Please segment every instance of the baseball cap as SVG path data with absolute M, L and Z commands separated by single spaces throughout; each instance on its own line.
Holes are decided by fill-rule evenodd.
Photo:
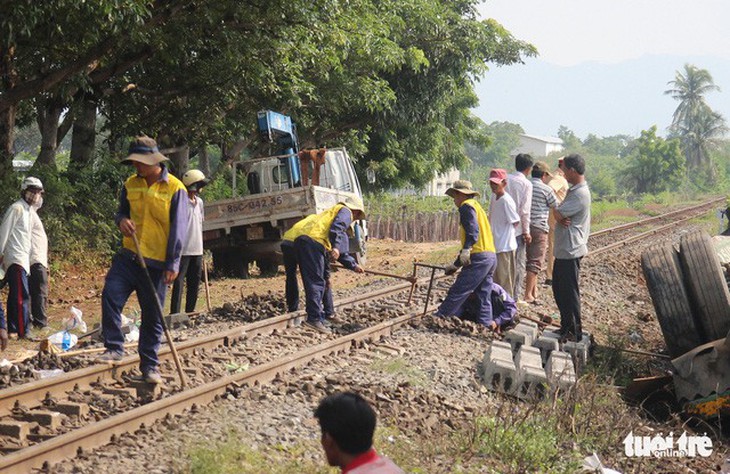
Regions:
M 499 184 L 506 179 L 507 179 L 507 174 L 506 170 L 502 169 L 493 169 L 490 171 L 489 180 L 490 182 L 494 182 L 495 184 Z

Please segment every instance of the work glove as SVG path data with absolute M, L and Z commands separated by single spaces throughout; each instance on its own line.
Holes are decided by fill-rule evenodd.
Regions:
M 461 265 L 464 266 L 469 265 L 471 262 L 470 258 L 471 250 L 469 249 L 462 249 L 459 254 L 459 255 L 458 259 Z
M 457 266 L 453 264 L 449 264 L 449 265 L 445 267 L 445 275 L 450 276 L 448 275 L 452 275 L 457 271 L 458 267 Z

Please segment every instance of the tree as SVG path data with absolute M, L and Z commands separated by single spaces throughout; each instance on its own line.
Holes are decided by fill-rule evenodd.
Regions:
M 474 163 L 480 165 L 491 167 L 496 167 L 510 160 L 510 153 L 519 146 L 520 141 L 519 136 L 525 132 L 520 125 L 508 122 L 498 122 L 496 121 L 489 124 L 480 123 L 481 132 L 488 137 L 490 141 L 485 150 L 473 145 L 467 146 L 468 153 Z
M 563 141 L 563 145 L 566 153 L 577 152 L 581 150 L 582 144 L 580 140 L 575 133 L 566 126 L 560 124 L 557 134 L 559 138 Z
M 715 144 L 715 139 L 722 136 L 727 130 L 724 118 L 720 114 L 713 111 L 706 102 L 704 97 L 707 93 L 720 90 L 718 86 L 714 84 L 711 74 L 705 69 L 701 69 L 689 64 L 685 64 L 683 72 L 677 71 L 674 80 L 667 83 L 673 87 L 665 91 L 665 95 L 670 95 L 680 102 L 673 115 L 672 123 L 669 128 L 670 134 L 680 138 L 688 167 L 693 168 L 711 165 L 708 152 Z
M 627 157 L 627 167 L 622 171 L 624 186 L 636 193 L 649 193 L 654 194 L 674 188 L 682 182 L 685 171 L 684 161 L 678 139 L 666 140 L 655 135 L 657 127 L 653 126 L 648 130 L 642 131 L 631 154 Z

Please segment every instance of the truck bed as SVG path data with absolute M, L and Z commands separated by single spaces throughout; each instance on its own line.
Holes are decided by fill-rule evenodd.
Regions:
M 352 193 L 316 186 L 308 186 L 267 193 L 263 193 L 206 203 L 205 208 L 205 220 L 203 224 L 203 231 L 224 230 L 227 235 L 231 228 L 267 222 L 275 226 L 277 221 L 284 219 L 301 218 L 313 213 L 319 213 L 344 200 L 345 197 L 353 195 Z

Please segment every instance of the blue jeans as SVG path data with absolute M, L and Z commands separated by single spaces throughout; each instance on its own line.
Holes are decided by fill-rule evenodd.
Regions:
M 143 269 L 135 260 L 131 254 L 121 252 L 114 256 L 111 267 L 106 276 L 104 288 L 102 294 L 102 332 L 107 350 L 119 352 L 123 352 L 124 337 L 121 327 L 121 312 L 131 293 L 135 290 L 141 309 L 141 323 L 138 347 L 140 359 L 140 369 L 144 372 L 157 367 L 159 363 L 157 355 L 163 330 L 157 303 L 153 298 L 158 298 L 160 302 L 164 301 L 166 290 L 163 270 L 147 267 L 157 294 L 152 292 Z

